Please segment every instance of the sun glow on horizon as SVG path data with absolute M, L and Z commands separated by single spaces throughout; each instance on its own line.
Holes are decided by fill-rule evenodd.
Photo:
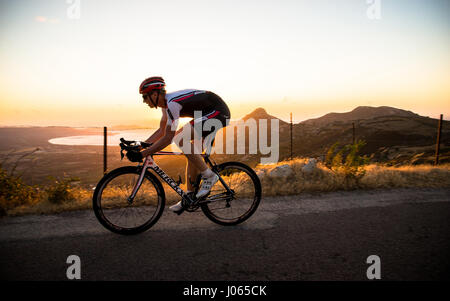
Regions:
M 370 20 L 366 13 L 368 5 L 365 0 L 353 0 L 338 4 L 333 0 L 307 1 L 223 1 L 208 2 L 200 0 L 189 1 L 173 0 L 161 2 L 145 1 L 81 1 L 80 19 L 68 19 L 66 1 L 40 1 L 18 0 L 0 4 L 0 126 L 23 125 L 109 126 L 118 124 L 155 123 L 161 113 L 144 105 L 137 89 L 143 79 L 152 75 L 161 75 L 166 79 L 168 91 L 190 88 L 212 90 L 229 104 L 233 119 L 238 119 L 261 106 L 271 114 L 287 121 L 292 111 L 296 122 L 329 113 L 349 111 L 360 105 L 397 107 L 432 117 L 442 114 L 448 119 L 450 114 L 450 5 L 448 1 L 401 0 L 393 2 L 383 1 L 380 20 Z

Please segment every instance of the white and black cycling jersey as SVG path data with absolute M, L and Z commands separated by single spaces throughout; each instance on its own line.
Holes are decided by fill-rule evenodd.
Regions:
M 186 89 L 166 94 L 166 98 L 167 108 L 165 108 L 167 116 L 167 126 L 171 126 L 176 123 L 180 117 L 190 117 L 194 118 L 195 114 L 195 111 L 201 111 L 200 116 L 203 116 L 214 111 L 220 112 L 225 118 L 229 118 L 230 115 L 228 107 L 220 97 L 212 92 L 203 90 L 190 89 Z

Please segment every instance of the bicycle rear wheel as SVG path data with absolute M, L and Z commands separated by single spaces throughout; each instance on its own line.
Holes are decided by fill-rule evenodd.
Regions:
M 201 208 L 205 215 L 212 221 L 221 225 L 235 225 L 243 222 L 249 218 L 256 211 L 261 199 L 261 186 L 259 178 L 253 170 L 245 164 L 238 162 L 227 162 L 216 166 L 221 178 L 212 188 L 210 193 L 206 200 L 201 204 Z
M 141 185 L 135 197 L 132 201 L 128 199 L 132 192 L 138 180 L 141 170 L 141 168 L 129 166 L 119 168 L 112 171 L 103 177 L 97 185 L 93 197 L 93 207 L 96 217 L 105 228 L 115 233 L 128 235 L 140 233 L 148 229 L 155 224 L 160 217 L 163 211 L 165 203 L 165 196 L 164 191 L 160 182 L 153 174 L 147 172 L 144 177 Z

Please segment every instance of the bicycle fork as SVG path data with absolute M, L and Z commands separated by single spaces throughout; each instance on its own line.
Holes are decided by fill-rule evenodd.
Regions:
M 140 174 L 138 180 L 135 185 L 130 196 L 127 199 L 129 204 L 132 204 L 137 193 L 137 192 L 141 186 L 147 169 L 151 162 L 146 158 L 143 164 L 141 173 Z

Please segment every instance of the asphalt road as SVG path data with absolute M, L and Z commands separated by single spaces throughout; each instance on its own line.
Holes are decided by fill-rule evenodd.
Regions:
M 81 261 L 81 280 L 88 280 L 282 280 L 367 280 L 366 271 L 369 266 L 366 262 L 368 255 L 378 255 L 381 261 L 381 280 L 450 280 L 450 191 L 446 189 L 403 189 L 398 190 L 357 191 L 283 197 L 264 198 L 255 215 L 243 224 L 235 227 L 223 227 L 212 223 L 200 212 L 188 213 L 178 216 L 166 210 L 160 221 L 151 229 L 140 235 L 128 237 L 110 233 L 99 224 L 91 211 L 73 212 L 50 216 L 31 216 L 0 219 L 0 280 L 67 280 L 66 271 L 69 266 L 66 262 L 68 255 L 78 255 Z

